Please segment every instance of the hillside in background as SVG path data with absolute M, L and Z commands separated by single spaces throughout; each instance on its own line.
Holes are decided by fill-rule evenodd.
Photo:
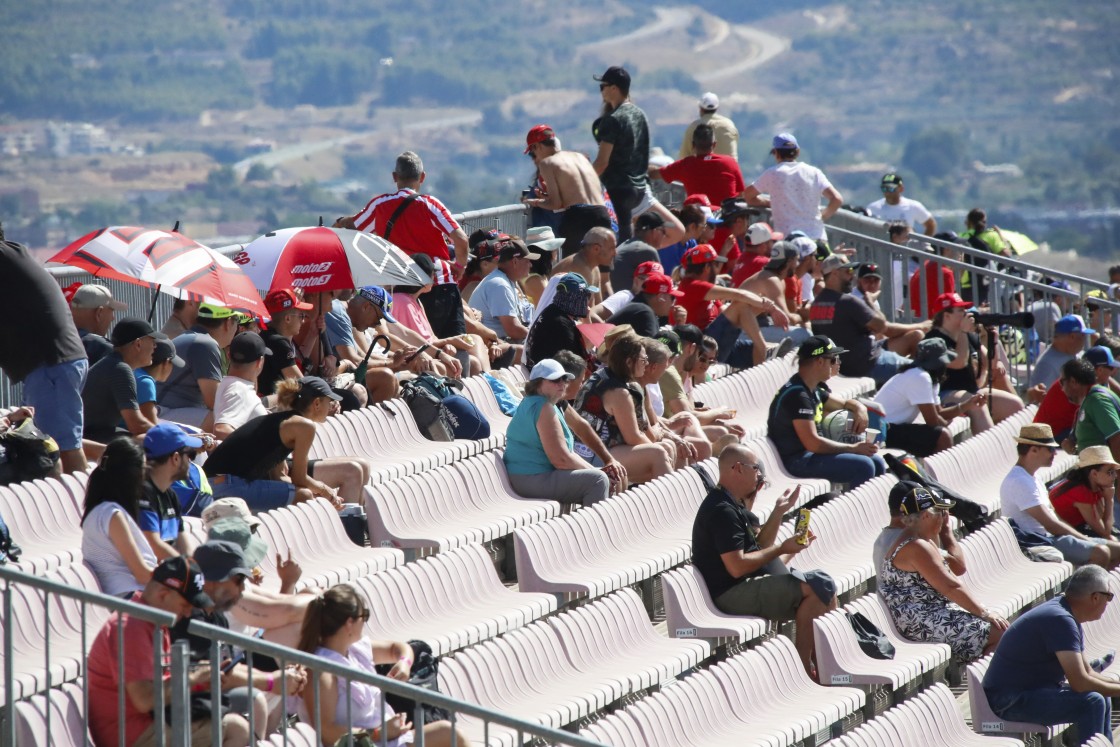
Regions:
M 1114 0 L 1059 4 L 1036 0 L 827 3 L 794 0 L 779 5 L 708 0 L 652 6 L 633 0 L 571 0 L 561 7 L 543 0 L 379 1 L 210 0 L 156 4 L 126 1 L 27 0 L 0 6 L 6 44 L 0 46 L 0 135 L 51 122 L 90 122 L 133 148 L 51 156 L 41 148 L 9 148 L 0 158 L 0 180 L 36 191 L 34 202 L 0 193 L 0 220 L 35 234 L 87 230 L 86 220 L 286 222 L 354 208 L 386 183 L 393 156 L 406 146 L 421 150 L 432 174 L 428 185 L 458 211 L 511 202 L 532 173 L 519 154 L 524 131 L 541 120 L 554 125 L 568 148 L 593 152 L 590 124 L 600 105 L 591 74 L 621 62 L 634 72 L 634 98 L 652 117 L 654 143 L 674 154 L 700 91 L 716 90 L 744 134 L 739 157 L 748 180 L 766 165 L 769 136 L 781 128 L 798 134 L 806 159 L 825 168 L 853 205 L 872 201 L 883 169 L 902 169 L 910 194 L 943 211 L 985 204 L 1011 224 L 1056 235 L 1066 247 L 1099 251 L 1120 244 L 1114 219 L 1066 226 L 1060 213 L 1120 207 L 1120 46 L 1111 38 L 1120 10 Z

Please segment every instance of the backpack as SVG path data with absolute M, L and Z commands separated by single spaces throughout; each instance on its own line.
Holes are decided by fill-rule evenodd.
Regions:
M 3 447 L 4 459 L 0 466 L 0 486 L 35 479 L 57 476 L 59 467 L 60 454 L 58 446 L 54 439 L 34 425 L 33 418 L 27 418 L 0 434 L 0 447 Z
M 408 406 L 422 434 L 427 438 L 434 441 L 452 441 L 454 437 L 454 427 L 443 405 L 443 398 L 453 393 L 446 379 L 425 372 L 401 385 L 400 396 Z

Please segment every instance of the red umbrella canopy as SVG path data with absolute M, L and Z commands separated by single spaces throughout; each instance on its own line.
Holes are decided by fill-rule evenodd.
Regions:
M 243 310 L 260 315 L 267 315 L 259 294 L 248 277 L 232 260 L 181 234 L 139 227 L 117 226 L 98 230 L 77 239 L 47 261 L 80 268 L 96 276 L 155 288 L 174 297 L 200 301 Z

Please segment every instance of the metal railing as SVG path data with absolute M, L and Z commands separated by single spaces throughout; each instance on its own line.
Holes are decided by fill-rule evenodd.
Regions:
M 152 673 L 155 690 L 154 714 L 165 714 L 165 700 L 170 707 L 170 719 L 155 718 L 156 743 L 161 745 L 166 730 L 174 747 L 190 747 L 190 652 L 186 640 L 174 641 L 168 658 L 162 646 L 162 633 L 177 621 L 170 612 L 34 576 L 7 566 L 0 566 L 4 660 L 5 707 L 0 728 L 0 746 L 17 746 L 16 702 L 14 686 L 15 676 L 28 673 L 16 671 L 14 640 L 17 634 L 27 639 L 29 621 L 13 617 L 15 587 L 22 585 L 42 592 L 44 605 L 43 626 L 45 687 L 38 688 L 40 697 L 53 686 L 63 683 L 51 680 L 49 601 L 51 594 L 71 598 L 81 603 L 82 651 L 88 652 L 86 609 L 90 604 L 139 618 L 156 625 L 152 643 L 155 662 L 164 662 Z M 194 620 L 189 623 L 189 633 L 210 642 L 210 662 L 221 662 L 220 649 L 225 644 L 243 652 L 250 674 L 248 686 L 250 704 L 253 699 L 252 673 L 255 659 L 271 658 L 278 666 L 278 693 L 286 693 L 288 667 L 301 667 L 316 673 L 326 673 L 414 701 L 418 705 L 411 719 L 416 732 L 416 744 L 423 747 L 424 705 L 448 710 L 453 728 L 465 717 L 482 721 L 482 745 L 486 745 L 500 730 L 515 737 L 515 744 L 544 743 L 577 747 L 601 747 L 598 743 L 575 734 L 530 722 L 472 703 L 460 701 L 440 693 L 353 668 L 314 655 Z M 317 740 L 321 745 L 323 720 L 318 679 L 311 676 L 305 686 L 304 702 Z M 118 715 L 118 744 L 125 744 L 124 729 L 125 682 L 123 628 L 117 627 Z M 54 709 L 43 706 L 48 746 L 62 741 L 51 736 L 73 725 L 58 723 Z M 82 733 L 89 733 L 89 687 L 83 653 L 80 678 L 82 685 Z M 293 728 L 287 698 L 281 695 L 278 733 L 287 741 L 287 732 Z M 210 692 L 221 691 L 221 668 L 214 665 L 210 671 Z M 213 719 L 210 725 L 213 744 L 222 745 L 221 719 Z M 352 713 L 348 700 L 346 727 L 352 730 L 358 714 Z M 164 669 L 170 673 L 170 698 L 164 698 Z M 253 709 L 248 709 L 250 732 L 256 734 Z M 386 723 L 387 705 L 382 697 L 381 723 Z M 388 744 L 387 729 L 382 729 L 380 744 Z M 306 688 L 311 690 L 308 704 Z M 35 747 L 26 743 L 17 747 Z

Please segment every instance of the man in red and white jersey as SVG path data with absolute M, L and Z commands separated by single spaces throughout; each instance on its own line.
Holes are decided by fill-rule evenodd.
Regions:
M 354 216 L 341 218 L 335 223 L 335 227 L 350 228 L 375 234 L 387 239 L 410 255 L 421 253 L 437 259 L 453 261 L 448 249 L 448 242 L 454 246 L 453 270 L 458 278 L 468 260 L 468 241 L 465 233 L 445 206 L 435 197 L 419 194 L 418 190 L 426 176 L 420 156 L 408 150 L 397 158 L 393 176 L 398 191 L 377 196 Z

